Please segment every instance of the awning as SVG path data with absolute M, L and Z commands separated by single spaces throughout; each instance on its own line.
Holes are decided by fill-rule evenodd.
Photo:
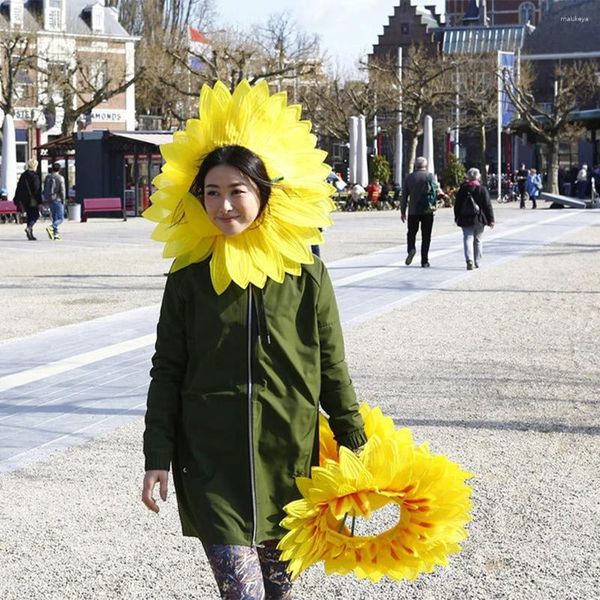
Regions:
M 166 133 L 158 132 L 114 132 L 110 131 L 110 137 L 118 137 L 149 144 L 157 146 L 164 144 L 171 143 L 173 140 L 173 133 L 171 132 Z

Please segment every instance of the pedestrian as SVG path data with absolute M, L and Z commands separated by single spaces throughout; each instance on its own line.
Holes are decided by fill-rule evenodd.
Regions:
M 394 209 L 394 204 L 393 199 L 391 196 L 394 191 L 394 187 L 391 181 L 385 181 L 382 186 L 380 202 L 384 210 L 386 206 L 386 204 L 389 205 L 390 209 Z
M 577 174 L 576 179 L 577 197 L 580 199 L 585 199 L 589 197 L 588 186 L 588 164 L 583 164 L 581 168 Z
M 46 232 L 51 240 L 60 240 L 59 226 L 64 222 L 64 204 L 66 196 L 65 183 L 63 176 L 59 173 L 61 168 L 60 163 L 54 162 L 51 169 L 44 181 L 43 196 L 44 202 L 49 205 L 52 219 L 52 225 L 46 228 Z
M 349 210 L 354 211 L 365 208 L 366 206 L 365 196 L 366 192 L 364 188 L 358 183 L 356 183 L 351 187 L 349 196 L 350 200 L 350 206 Z
M 377 211 L 381 209 L 379 202 L 381 195 L 382 187 L 377 179 L 374 179 L 371 183 L 367 188 L 368 204 L 370 208 L 377 208 Z
M 481 175 L 479 169 L 473 167 L 467 171 L 466 181 L 462 183 L 455 197 L 454 211 L 455 221 L 458 226 L 462 228 L 464 252 L 467 271 L 480 266 L 482 255 L 482 236 L 485 226 L 494 227 L 495 221 L 489 193 L 486 187 L 481 184 Z
M 357 450 L 366 442 L 364 427 L 345 361 L 341 327 L 331 281 L 324 264 L 307 249 L 312 240 L 321 238 L 317 227 L 329 219 L 329 190 L 320 175 L 322 155 L 303 120 L 298 127 L 299 113 L 269 100 L 267 82 L 251 87 L 243 81 L 232 96 L 223 84 L 202 88 L 199 120 L 194 120 L 164 152 L 166 168 L 188 182 L 184 191 L 167 178 L 156 178 L 159 194 L 146 214 L 175 242 L 176 260 L 166 282 L 159 321 L 145 418 L 143 503 L 152 511 L 160 511 L 152 492 L 158 483 L 162 500 L 166 500 L 169 472 L 171 466 L 183 534 L 201 539 L 222 598 L 291 598 L 291 581 L 276 546 L 286 531 L 280 526 L 284 506 L 300 497 L 294 478 L 309 475 L 311 466 L 318 464 L 319 405 L 326 410 L 338 444 Z M 248 114 L 260 115 L 262 121 L 247 118 Z
M 439 193 L 438 187 L 431 174 L 427 170 L 428 165 L 426 157 L 418 157 L 414 164 L 414 171 L 406 177 L 402 190 L 401 211 L 401 219 L 403 223 L 407 221 L 407 207 L 408 209 L 407 242 L 407 257 L 404 264 L 410 265 L 416 253 L 416 235 L 421 228 L 421 266 L 426 268 L 430 267 L 428 255 L 430 246 L 434 214 L 427 200 L 428 181 L 434 186 L 435 195 Z
M 42 201 L 40 177 L 37 172 L 38 161 L 33 158 L 27 162 L 26 169 L 21 175 L 18 181 L 15 194 L 15 201 L 26 214 L 26 225 L 25 232 L 28 240 L 37 240 L 33 233 L 33 228 L 40 216 L 39 207 Z
M 516 172 L 516 181 L 519 194 L 520 202 L 520 208 L 523 209 L 525 208 L 525 202 L 526 192 L 527 180 L 529 173 L 524 163 L 521 163 L 520 169 Z
M 526 190 L 529 197 L 532 202 L 532 209 L 537 209 L 537 199 L 539 196 L 542 189 L 542 181 L 541 174 L 539 174 L 535 168 L 531 168 L 527 179 L 526 186 Z

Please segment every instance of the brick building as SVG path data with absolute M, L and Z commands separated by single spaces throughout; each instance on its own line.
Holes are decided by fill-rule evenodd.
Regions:
M 37 62 L 16 71 L 17 84 L 12 104 L 16 130 L 18 170 L 22 170 L 26 160 L 34 154 L 33 148 L 60 138 L 64 110 L 60 107 L 64 99 L 51 85 L 52 77 L 71 73 L 75 88 L 86 89 L 79 78 L 85 76 L 72 66 L 76 64 L 86 65 L 85 74 L 93 79 L 89 89 L 99 89 L 108 78 L 127 80 L 134 76 L 135 38 L 129 35 L 119 23 L 117 10 L 106 6 L 104 0 L 1 0 L 0 5 L 0 34 L 4 40 L 20 38 L 29 42 L 28 50 Z M 123 92 L 102 101 L 78 121 L 76 129 L 135 130 L 135 107 L 134 84 Z M 81 106 L 91 95 L 75 93 L 72 100 L 74 107 Z M 2 72 L 6 74 L 6 64 Z

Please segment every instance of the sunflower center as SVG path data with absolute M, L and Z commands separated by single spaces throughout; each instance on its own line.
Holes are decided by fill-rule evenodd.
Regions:
M 378 536 L 383 533 L 388 531 L 397 525 L 400 519 L 401 509 L 400 505 L 395 502 L 390 502 L 371 513 L 370 518 L 365 518 L 358 516 L 354 518 L 354 536 Z M 346 521 L 346 526 L 352 531 L 352 517 L 349 516 Z

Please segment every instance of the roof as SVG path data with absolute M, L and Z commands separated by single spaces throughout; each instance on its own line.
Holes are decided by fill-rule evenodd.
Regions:
M 131 37 L 119 22 L 117 12 L 111 8 L 100 5 L 104 13 L 104 32 L 100 34 L 92 33 L 89 11 L 94 2 L 87 0 L 66 0 L 66 31 L 71 34 L 108 36 Z M 36 32 L 44 31 L 41 10 L 41 2 L 37 0 L 29 0 L 24 3 L 23 31 Z M 0 30 L 9 28 L 10 24 L 9 15 L 9 3 L 5 0 L 0 3 Z
M 157 147 L 163 144 L 171 143 L 173 140 L 173 132 L 139 132 L 117 131 L 109 131 L 109 137 L 116 137 L 157 146 Z
M 443 38 L 443 53 L 448 54 L 475 54 L 490 53 L 499 51 L 516 52 L 522 48 L 526 30 L 525 26 L 510 26 L 476 27 L 467 27 L 445 28 L 439 30 Z
M 600 2 L 596 0 L 574 0 L 568 3 L 554 3 L 551 10 L 546 14 L 531 35 L 527 36 L 523 51 L 525 53 L 534 55 L 549 54 L 557 55 L 599 51 L 600 47 L 598 40 L 600 17 Z

